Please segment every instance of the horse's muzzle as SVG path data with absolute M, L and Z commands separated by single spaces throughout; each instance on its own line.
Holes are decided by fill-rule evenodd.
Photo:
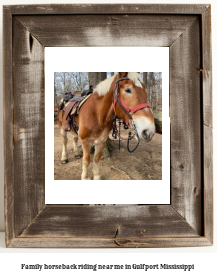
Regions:
M 143 129 L 141 136 L 142 134 L 142 139 L 146 141 L 147 142 L 149 142 L 152 138 L 154 136 L 155 132 L 149 132 L 149 130 L 145 129 L 144 131 Z
M 133 118 L 135 126 L 136 126 L 137 133 L 139 137 L 139 139 L 143 141 L 146 142 L 150 141 L 153 137 L 155 133 L 156 129 L 155 126 L 154 121 L 151 120 L 146 117 L 140 116 L 141 117 L 136 117 L 134 116 Z M 138 138 L 136 138 L 137 139 L 138 141 Z

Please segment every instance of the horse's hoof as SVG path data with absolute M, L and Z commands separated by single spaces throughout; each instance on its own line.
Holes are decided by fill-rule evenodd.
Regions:
M 83 156 L 80 154 L 76 154 L 73 156 L 77 159 L 81 158 Z
M 101 179 L 100 175 L 94 175 L 94 178 L 92 179 L 97 180 L 101 180 Z
M 92 180 L 89 178 L 82 178 L 81 176 L 81 180 Z
M 68 163 L 68 159 L 65 159 L 61 160 L 61 163 L 64 164 Z

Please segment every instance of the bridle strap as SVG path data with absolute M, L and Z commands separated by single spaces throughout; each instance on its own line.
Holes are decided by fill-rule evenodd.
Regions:
M 132 115 L 129 113 L 133 113 L 132 114 L 139 110 L 140 110 L 146 107 L 150 108 L 150 104 L 149 103 L 145 103 L 137 105 L 138 106 L 132 107 L 129 106 L 120 98 L 119 93 L 119 82 L 125 80 L 129 80 L 129 78 L 127 77 L 125 77 L 118 79 L 116 82 L 113 97 L 113 105 L 115 114 L 116 116 L 116 109 L 115 111 L 117 101 L 120 107 L 126 115 L 127 116 L 126 120 L 126 124 L 129 125 L 129 120 L 132 120 Z
M 130 114 L 129 113 L 135 114 L 134 113 L 137 111 L 147 107 L 150 108 L 150 104 L 148 103 L 146 103 L 140 104 L 134 107 L 127 106 L 127 104 L 119 97 L 121 96 L 118 96 L 117 101 L 120 106 L 127 116 L 126 120 L 126 124 L 129 125 L 129 119 L 132 119 L 132 115 Z M 127 113 L 125 112 L 126 110 L 127 112 Z

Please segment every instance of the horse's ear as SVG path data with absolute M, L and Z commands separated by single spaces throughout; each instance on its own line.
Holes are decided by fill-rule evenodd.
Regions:
M 118 75 L 119 73 L 119 78 L 126 77 L 127 77 L 128 72 L 119 72 Z

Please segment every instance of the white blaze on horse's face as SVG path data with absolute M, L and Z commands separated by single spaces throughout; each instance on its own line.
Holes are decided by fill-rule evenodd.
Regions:
M 147 117 L 138 115 L 137 117 L 136 113 L 133 117 L 133 120 L 136 127 L 139 138 L 144 141 L 147 142 L 151 140 L 155 133 L 155 126 L 154 122 Z M 149 108 L 143 108 L 146 109 L 151 109 Z M 137 138 L 136 138 L 137 140 L 139 139 Z
M 146 107 L 137 111 L 132 115 L 133 121 L 137 131 L 139 138 L 135 138 L 138 140 L 139 139 L 144 141 L 147 142 L 151 140 L 155 133 L 155 128 L 154 119 L 152 111 L 150 107 Z M 142 84 L 142 81 L 140 75 L 136 73 L 132 74 L 131 72 L 131 75 L 128 75 L 133 82 L 134 84 L 130 83 L 130 82 L 126 84 L 125 85 L 122 91 L 124 93 L 123 96 L 129 106 L 133 106 L 134 107 L 140 104 L 148 103 L 147 102 L 147 97 L 145 91 L 144 84 Z M 130 122 L 131 126 L 132 128 L 132 122 L 131 124 Z

